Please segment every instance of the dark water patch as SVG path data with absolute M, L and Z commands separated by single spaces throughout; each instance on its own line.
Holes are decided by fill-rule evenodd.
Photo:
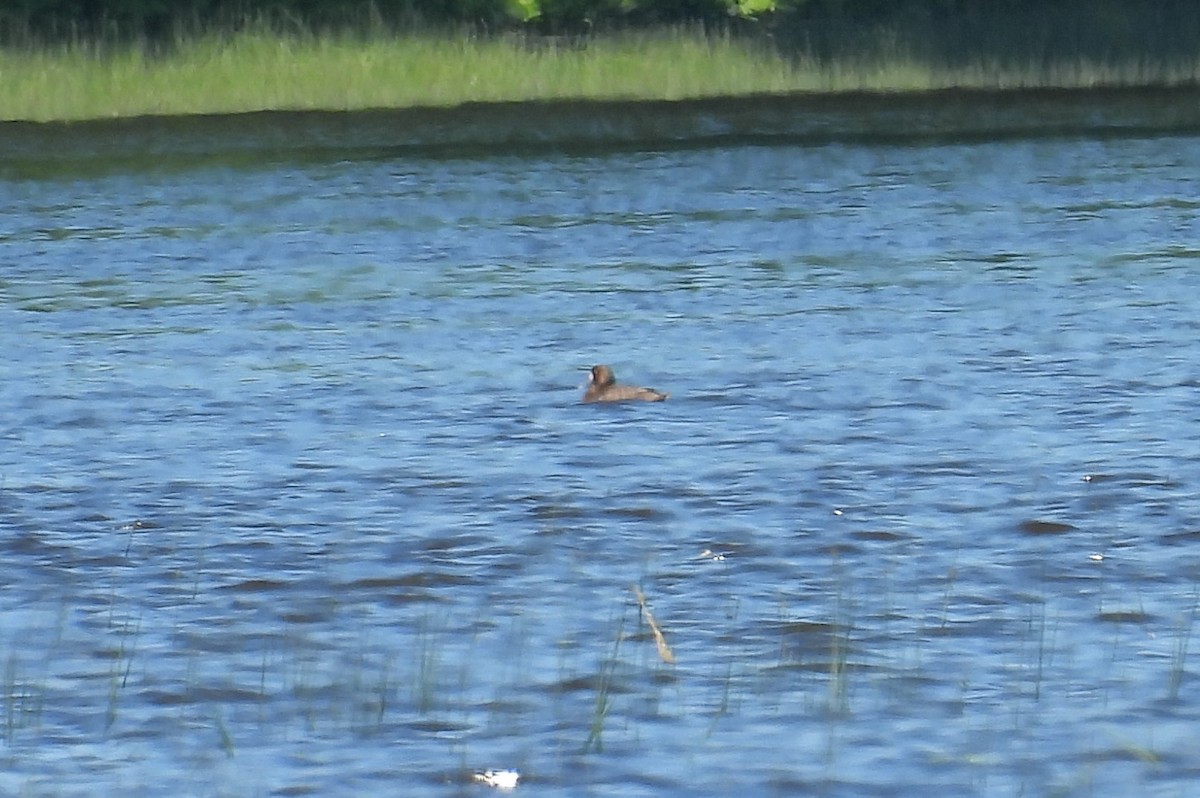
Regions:
M 440 718 L 425 718 L 427 719 L 415 720 L 404 724 L 407 728 L 421 733 L 438 735 L 445 734 L 457 734 L 472 731 L 472 725 Z
M 393 583 L 394 589 L 406 589 L 417 588 L 428 589 L 474 585 L 479 583 L 480 579 L 475 576 L 445 571 L 421 571 L 396 577 Z
M 423 541 L 421 547 L 424 551 L 433 553 L 444 552 L 452 552 L 462 550 L 471 550 L 488 545 L 490 541 L 482 536 L 463 533 L 453 534 L 454 535 L 430 537 Z
M 380 577 L 370 577 L 358 579 L 339 586 L 340 589 L 348 591 L 385 591 L 416 586 L 425 586 L 436 580 L 431 579 L 423 574 L 418 575 L 404 575 Z
M 646 506 L 629 506 L 625 507 L 615 507 L 607 509 L 605 513 L 617 517 L 623 517 L 635 520 L 651 521 L 656 520 L 662 520 L 670 516 L 669 514 L 658 508 Z
M 1103 623 L 1124 624 L 1146 624 L 1153 621 L 1153 617 L 1149 614 L 1139 610 L 1112 610 L 1110 611 L 1103 611 L 1096 614 L 1096 620 Z
M 1176 546 L 1200 543 L 1200 530 L 1190 530 L 1188 531 L 1176 532 L 1163 534 L 1159 538 L 1160 542 L 1166 545 Z
M 316 795 L 321 794 L 325 787 L 316 785 L 294 785 L 273 790 L 270 794 L 274 796 L 281 796 L 284 798 L 296 798 L 297 796 Z
M 334 616 L 335 611 L 332 606 L 322 610 L 296 611 L 285 611 L 279 613 L 279 619 L 288 624 L 298 626 L 328 623 Z
M 642 689 L 639 683 L 645 674 L 625 667 L 622 663 L 613 661 L 606 664 L 604 670 L 593 674 L 568 677 L 542 686 L 543 689 L 556 694 L 570 694 L 627 696 L 640 694 Z M 651 643 L 648 638 L 641 642 Z
M 953 619 L 944 621 L 935 625 L 929 625 L 921 628 L 921 634 L 930 638 L 957 638 L 983 636 L 990 631 L 994 631 L 996 625 L 983 621 Z
M 149 702 L 161 706 L 177 706 L 204 705 L 216 702 L 220 704 L 236 704 L 240 703 L 257 704 L 263 703 L 267 697 L 263 693 L 240 688 L 228 687 L 210 687 L 194 686 L 178 692 L 162 691 L 144 691 L 142 697 Z
M 566 503 L 539 503 L 532 507 L 531 514 L 534 518 L 545 521 L 558 520 L 568 520 L 586 518 L 591 514 L 582 508 Z
M 277 580 L 276 579 L 251 579 L 220 587 L 219 589 L 236 593 L 253 593 L 268 592 L 284 590 L 289 586 L 289 583 Z
M 1032 519 L 1021 522 L 1017 528 L 1022 532 L 1029 535 L 1056 535 L 1074 531 L 1078 528 L 1070 523 L 1037 519 Z
M 871 666 L 839 658 L 823 658 L 817 655 L 815 658 L 798 661 L 788 661 L 769 664 L 763 667 L 764 672 L 773 677 L 786 676 L 796 674 L 822 676 L 832 676 L 838 678 L 857 673 L 861 673 L 871 670 Z M 824 657 L 828 657 L 830 652 L 824 652 Z
M 8 536 L 3 541 L 3 551 L 8 554 L 23 556 L 30 556 L 53 560 L 73 554 L 73 549 L 67 546 L 49 543 L 43 535 L 33 532 L 22 531 Z
M 416 604 L 447 604 L 453 602 L 453 597 L 427 590 L 415 590 L 408 589 L 398 592 L 389 592 L 381 600 L 389 606 L 396 606 L 401 607 Z
M 821 546 L 816 549 L 816 553 L 834 560 L 845 557 L 855 557 L 863 552 L 863 548 L 851 543 L 837 543 Z
M 839 629 L 837 624 L 821 621 L 793 620 L 795 621 L 781 621 L 762 624 L 759 628 L 771 636 L 816 636 L 825 638 L 836 633 Z

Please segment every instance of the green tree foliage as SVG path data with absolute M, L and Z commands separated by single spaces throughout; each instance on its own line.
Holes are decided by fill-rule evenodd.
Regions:
M 1158 60 L 1194 56 L 1200 38 L 1200 3 L 1196 0 L 0 0 L 0 45 L 59 40 L 169 39 L 182 33 L 234 29 L 250 21 L 291 30 L 326 30 L 367 26 L 374 30 L 449 29 L 482 32 L 521 30 L 536 34 L 577 35 L 621 29 L 682 24 L 769 34 L 775 45 L 821 59 L 850 51 L 863 55 L 887 46 L 902 50 L 909 56 L 952 64 L 983 59 L 1046 62 L 1059 58 Z
M 793 0 L 782 10 L 775 30 L 777 45 L 820 59 L 833 59 L 848 52 L 886 59 L 897 54 L 932 64 L 954 67 L 972 64 L 1052 66 L 1057 63 L 1085 61 L 1110 64 L 1167 64 L 1194 60 L 1200 44 L 1200 3 L 1195 0 Z
M 702 23 L 767 14 L 789 4 L 789 0 L 4 0 L 0 5 L 0 27 L 9 34 L 22 31 L 53 36 L 122 35 L 158 35 L 180 27 L 228 26 L 249 19 L 322 27 L 359 25 L 367 21 L 395 26 L 418 27 L 470 26 L 491 29 L 528 25 L 553 30 L 583 30 L 628 25 Z

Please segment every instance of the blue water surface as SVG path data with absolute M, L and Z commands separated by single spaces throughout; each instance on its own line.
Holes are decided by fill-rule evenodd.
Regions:
M 358 150 L 72 165 L 0 183 L 0 653 L 0 793 L 19 795 L 488 795 L 473 776 L 489 768 L 519 769 L 518 795 L 1192 795 L 1200 772 L 1194 629 L 1200 574 L 1200 137 L 1133 135 L 975 139 L 454 153 Z M 587 366 L 610 363 L 621 379 L 671 392 L 662 405 L 579 405 Z M 638 586 L 669 649 L 661 649 L 631 587 Z

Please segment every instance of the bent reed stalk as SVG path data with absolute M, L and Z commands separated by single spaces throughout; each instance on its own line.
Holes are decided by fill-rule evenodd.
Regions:
M 930 65 L 895 45 L 823 60 L 800 53 L 787 58 L 766 40 L 707 34 L 693 29 L 606 35 L 571 42 L 512 36 L 483 37 L 393 33 L 386 31 L 307 33 L 251 25 L 236 33 L 183 34 L 166 47 L 142 43 L 9 47 L 0 49 L 0 120 L 63 121 L 149 115 L 223 114 L 268 110 L 359 110 L 373 108 L 442 107 L 468 103 L 569 100 L 669 100 L 758 94 L 922 91 L 951 88 L 1083 88 L 1100 86 L 1200 84 L 1200 60 L 1171 66 L 1100 64 L 1081 59 L 1022 67 L 981 62 L 955 67 Z
M 675 657 L 665 638 L 665 636 L 650 610 L 644 592 L 636 585 L 632 585 L 631 589 L 635 596 L 641 612 L 653 635 L 658 653 L 663 662 L 669 664 L 675 664 Z

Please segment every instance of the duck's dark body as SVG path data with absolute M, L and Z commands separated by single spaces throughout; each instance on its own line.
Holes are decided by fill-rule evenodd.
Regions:
M 633 401 L 642 401 L 653 402 L 662 401 L 668 398 L 668 394 L 649 388 L 621 384 L 617 383 L 611 368 L 606 365 L 597 365 L 592 367 L 588 387 L 582 399 L 583 403 Z

